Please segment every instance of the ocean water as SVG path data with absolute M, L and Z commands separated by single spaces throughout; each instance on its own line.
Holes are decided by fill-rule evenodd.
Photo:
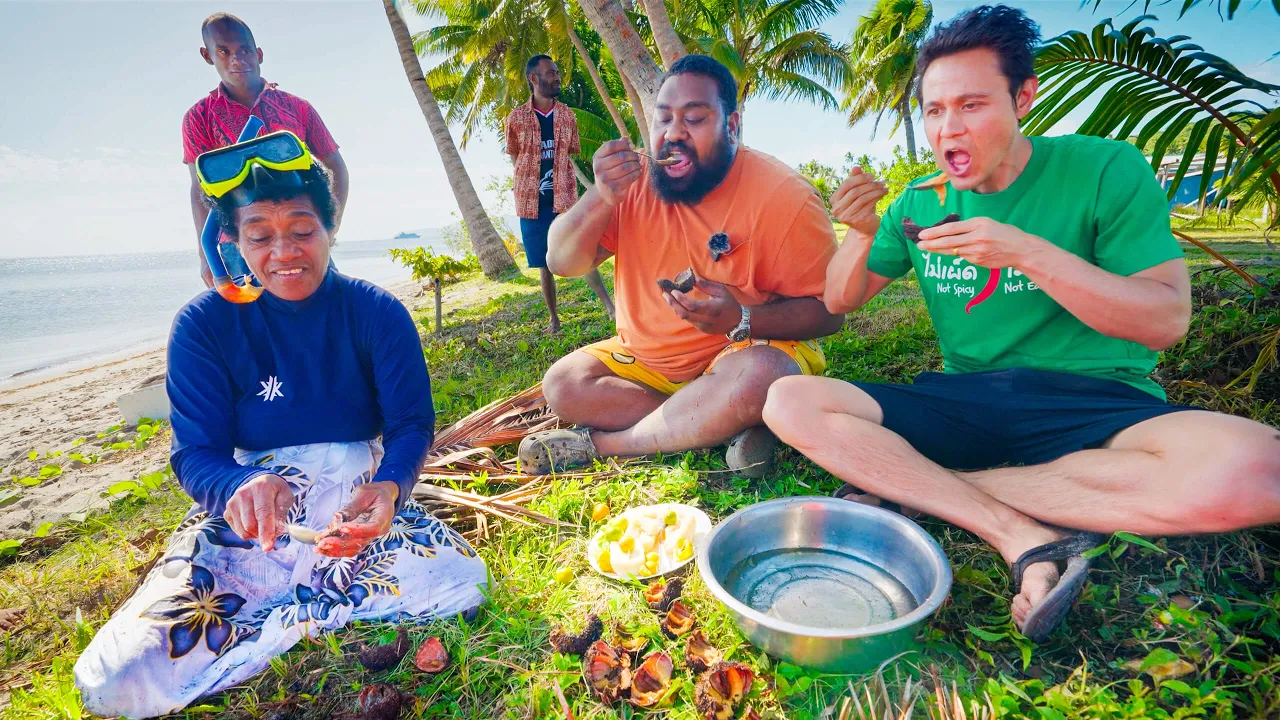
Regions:
M 111 255 L 0 259 L 0 384 L 27 373 L 162 344 L 178 309 L 204 289 L 193 250 Z M 444 252 L 437 236 L 424 234 L 417 239 L 340 242 L 333 250 L 333 261 L 342 273 L 384 286 L 409 279 L 408 270 L 390 260 L 386 253 L 389 248 L 421 246 Z

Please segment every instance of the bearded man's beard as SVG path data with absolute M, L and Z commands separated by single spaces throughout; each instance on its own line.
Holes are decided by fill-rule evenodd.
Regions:
M 726 127 L 720 138 L 712 149 L 709 157 L 705 159 L 699 157 L 693 147 L 682 142 L 664 143 L 659 150 L 658 158 L 669 157 L 674 151 L 683 154 L 692 163 L 693 171 L 682 177 L 670 177 L 663 166 L 651 162 L 649 169 L 649 175 L 652 188 L 664 202 L 671 203 L 696 204 L 722 183 L 731 168 L 736 155 L 736 144 L 732 140 Z

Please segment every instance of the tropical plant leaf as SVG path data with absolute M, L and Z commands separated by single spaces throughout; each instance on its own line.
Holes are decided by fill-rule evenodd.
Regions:
M 840 12 L 838 0 L 685 0 L 674 17 L 679 35 L 689 39 L 688 45 L 716 59 L 729 68 L 738 86 L 739 105 L 744 107 L 753 96 L 799 100 L 834 109 L 838 104 L 830 88 L 840 88 L 847 84 L 851 72 L 847 49 L 820 30 L 821 24 Z
M 1199 201 L 1205 202 L 1219 158 L 1225 160 L 1219 194 L 1231 194 L 1244 202 L 1264 186 L 1280 191 L 1280 123 L 1275 118 L 1277 111 L 1254 100 L 1255 96 L 1280 97 L 1280 87 L 1248 76 L 1221 57 L 1206 52 L 1183 36 L 1161 39 L 1144 23 L 1155 18 L 1144 14 L 1117 29 L 1108 18 L 1088 32 L 1072 31 L 1048 40 L 1036 54 L 1036 68 L 1041 84 L 1041 99 L 1023 121 L 1024 132 L 1032 136 L 1046 133 L 1077 107 L 1097 97 L 1097 105 L 1077 129 L 1078 133 L 1133 141 L 1150 154 L 1153 168 L 1159 169 L 1166 155 L 1185 134 L 1186 140 L 1173 175 L 1167 180 L 1170 198 L 1204 152 L 1199 188 Z

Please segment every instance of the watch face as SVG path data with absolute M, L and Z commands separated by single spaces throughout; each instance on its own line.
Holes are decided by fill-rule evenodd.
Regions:
M 749 328 L 745 328 L 740 326 L 733 329 L 728 335 L 729 339 L 733 342 L 741 342 L 748 339 L 750 333 Z

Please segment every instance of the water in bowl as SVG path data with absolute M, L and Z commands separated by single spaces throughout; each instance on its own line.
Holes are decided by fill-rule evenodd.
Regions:
M 910 592 L 901 582 L 880 567 L 844 553 L 823 549 L 804 548 L 772 550 L 751 556 L 736 564 L 725 576 L 723 585 L 731 595 L 756 610 L 779 619 L 810 627 L 849 629 L 884 623 L 911 612 L 918 604 Z

